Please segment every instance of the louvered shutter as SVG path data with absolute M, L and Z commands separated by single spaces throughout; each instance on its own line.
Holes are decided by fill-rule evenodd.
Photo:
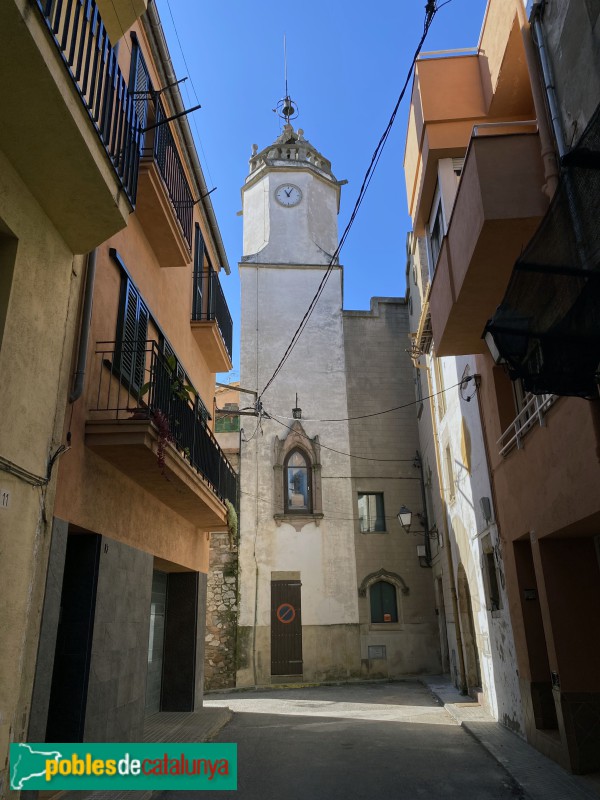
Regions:
M 132 35 L 132 54 L 129 87 L 130 91 L 134 93 L 135 106 L 140 128 L 145 128 L 148 123 L 148 107 L 153 89 L 150 79 L 148 69 L 144 60 L 137 38 Z M 144 137 L 142 134 L 140 146 L 143 150 L 143 141 Z
M 117 335 L 117 339 L 120 356 L 118 361 L 120 374 L 130 385 L 132 389 L 138 391 L 144 383 L 146 339 L 148 326 L 149 312 L 142 301 L 138 291 L 129 279 L 125 279 L 125 283 Z
M 199 225 L 196 223 L 195 236 L 194 273 L 193 298 L 193 318 L 197 320 L 202 318 L 203 304 L 203 273 L 205 246 L 203 237 Z
M 132 285 L 127 279 L 126 283 L 122 316 L 120 320 L 120 336 L 118 336 L 120 344 L 120 374 L 131 383 L 133 372 L 133 366 L 135 358 L 135 344 L 137 332 L 137 316 L 139 295 Z
M 146 341 L 147 337 L 149 313 L 138 294 L 138 308 L 134 370 L 132 384 L 137 391 L 145 382 Z

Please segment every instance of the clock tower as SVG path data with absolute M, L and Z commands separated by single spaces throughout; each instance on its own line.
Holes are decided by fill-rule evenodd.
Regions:
M 241 386 L 258 392 L 263 412 L 260 417 L 242 416 L 240 528 L 239 648 L 238 686 L 286 681 L 344 679 L 361 675 L 351 471 L 342 304 L 342 267 L 333 259 L 338 243 L 337 219 L 341 185 L 332 172 L 331 163 L 305 137 L 302 129 L 295 130 L 287 116 L 281 135 L 264 150 L 253 145 L 249 173 L 243 187 L 243 255 L 240 264 L 241 296 Z M 312 314 L 297 343 L 277 375 L 271 379 L 331 264 L 329 275 Z M 241 406 L 252 406 L 257 397 L 241 395 Z
M 243 261 L 287 264 L 328 265 L 338 245 L 337 224 L 341 184 L 335 178 L 331 170 L 331 163 L 306 140 L 302 129 L 295 130 L 287 121 L 282 133 L 273 144 L 259 152 L 255 144 L 250 162 L 250 172 L 242 189 L 244 225 Z

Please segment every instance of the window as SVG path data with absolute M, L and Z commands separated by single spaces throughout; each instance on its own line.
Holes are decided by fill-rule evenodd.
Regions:
M 482 570 L 487 598 L 487 607 L 492 613 L 498 611 L 502 608 L 502 602 L 499 577 L 499 564 L 496 557 L 500 558 L 498 544 L 495 549 L 490 533 L 482 539 Z
M 370 601 L 371 619 L 371 623 L 389 623 L 398 622 L 397 604 L 396 595 L 396 589 L 394 585 L 386 581 L 379 581 L 371 585 L 369 592 Z
M 4 233 L 2 224 L 0 221 L 0 345 L 1 345 L 8 312 L 9 302 L 13 279 L 13 275 L 16 258 L 18 240 Z
M 435 378 L 435 392 L 437 396 L 437 406 L 439 419 L 442 419 L 446 411 L 446 402 L 444 389 L 443 370 L 441 359 L 437 358 L 433 358 Z
M 358 493 L 358 504 L 359 526 L 361 533 L 372 532 L 386 532 L 384 509 L 383 493 Z
M 311 483 L 310 468 L 306 457 L 299 449 L 295 449 L 287 456 L 284 466 L 284 482 L 285 509 L 287 513 L 294 512 L 311 513 L 311 506 L 310 487 Z
M 464 165 L 464 157 L 462 158 L 452 158 L 452 167 L 455 177 L 456 175 L 457 181 L 461 177 Z
M 146 342 L 148 329 L 149 313 L 137 289 L 128 277 L 123 276 L 121 287 L 120 309 L 117 323 L 116 344 L 116 366 L 121 376 L 133 390 L 139 391 L 145 381 Z
M 500 593 L 496 568 L 494 552 L 493 551 L 485 553 L 485 560 L 487 576 L 488 590 L 490 609 L 492 612 L 500 609 L 501 607 Z
M 201 319 L 203 310 L 204 274 L 205 244 L 199 224 L 196 223 L 195 228 L 194 258 L 193 279 L 193 288 L 192 317 L 194 320 Z
M 235 403 L 225 403 L 223 409 L 223 410 L 233 412 L 230 414 L 218 416 L 215 422 L 215 433 L 239 432 L 240 428 L 240 418 L 238 413 L 239 409 L 239 404 Z
M 438 186 L 434 199 L 429 223 L 427 227 L 429 247 L 430 263 L 430 276 L 433 277 L 441 249 L 444 236 L 444 218 L 442 201 L 440 191 Z
M 141 129 L 145 128 L 149 123 L 149 103 L 153 90 L 147 66 L 143 57 L 136 34 L 132 33 L 131 63 L 129 81 L 129 90 L 134 96 L 135 107 L 139 123 Z M 140 147 L 143 152 L 144 144 L 144 133 L 141 138 Z
M 449 444 L 445 451 L 447 472 L 448 474 L 448 488 L 449 500 L 453 500 L 455 497 L 455 485 L 453 469 L 451 450 Z
M 282 439 L 275 437 L 273 444 L 274 500 L 274 512 L 273 517 L 279 527 L 282 523 L 292 525 L 298 532 L 307 524 L 319 525 L 324 515 L 322 509 L 322 496 L 319 435 L 312 437 L 307 435 L 300 421 L 295 418 L 287 435 Z

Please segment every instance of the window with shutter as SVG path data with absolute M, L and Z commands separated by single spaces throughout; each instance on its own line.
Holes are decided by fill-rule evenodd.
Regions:
M 371 586 L 369 594 L 370 598 L 371 623 L 380 623 L 389 622 L 394 623 L 398 622 L 398 618 L 396 594 L 396 589 L 394 585 L 386 581 L 378 581 Z
M 139 45 L 136 34 L 132 34 L 131 65 L 129 83 L 129 90 L 133 94 L 135 101 L 135 106 L 140 126 L 143 130 L 148 124 L 148 119 L 149 103 L 153 89 L 148 70 Z M 140 145 L 142 151 L 144 146 L 143 137 L 143 133 Z
M 123 277 L 120 311 L 117 326 L 117 349 L 118 357 L 116 361 L 121 377 L 125 379 L 133 390 L 139 391 L 144 383 L 145 371 L 146 343 L 148 328 L 149 313 L 137 289 L 128 278 Z
M 193 286 L 193 304 L 192 315 L 195 320 L 202 318 L 203 304 L 204 276 L 204 268 L 205 246 L 200 226 L 196 223 L 195 230 L 194 265 Z

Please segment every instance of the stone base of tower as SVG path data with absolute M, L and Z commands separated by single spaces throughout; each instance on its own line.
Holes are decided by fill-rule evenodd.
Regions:
M 287 671 L 273 675 L 270 626 L 259 626 L 256 630 L 256 648 L 251 627 L 238 628 L 238 667 L 236 681 L 237 687 L 265 686 L 283 683 L 315 683 L 361 679 L 398 679 L 408 675 L 423 674 L 437 674 L 440 670 L 440 662 L 435 640 L 437 632 L 431 625 L 414 626 L 419 630 L 410 631 L 390 630 L 371 631 L 368 626 L 353 624 L 302 627 L 302 672 Z
M 238 667 L 236 685 L 240 687 L 261 686 L 282 683 L 308 682 L 343 681 L 361 678 L 360 637 L 360 629 L 358 624 L 339 624 L 341 625 L 302 626 L 302 672 L 283 674 L 272 674 L 271 626 L 259 626 L 256 630 L 256 646 L 254 646 L 253 628 L 249 627 L 238 628 Z

